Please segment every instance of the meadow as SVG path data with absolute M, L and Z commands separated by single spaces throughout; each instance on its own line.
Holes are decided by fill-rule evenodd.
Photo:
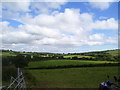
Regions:
M 73 57 L 82 58 L 95 58 L 91 56 L 78 55 L 65 55 L 64 58 L 69 58 Z
M 15 68 L 19 67 L 22 69 L 25 77 L 26 85 L 27 83 L 27 88 L 98 88 L 100 83 L 104 82 L 108 80 L 107 75 L 111 76 L 110 77 L 109 80 L 113 81 L 114 83 L 113 76 L 118 76 L 118 59 L 119 61 L 118 54 L 118 50 L 112 50 L 97 52 L 77 53 L 64 54 L 52 53 L 47 53 L 27 52 L 19 52 L 8 50 L 4 50 L 4 52 L 0 53 L 0 56 L 2 56 L 2 70 L 3 68 L 2 75 L 3 75 L 2 80 L 3 83 L 1 84 L 5 85 L 9 84 L 11 76 L 16 77 L 17 71 L 16 72 L 17 69 Z
M 48 60 L 44 61 L 30 62 L 29 63 L 27 68 L 43 68 L 52 67 L 65 66 L 71 66 L 69 65 L 73 66 L 77 66 L 80 65 L 78 66 L 85 65 L 90 65 L 103 64 L 113 63 L 117 63 L 118 62 L 108 61 L 94 61 L 80 60 L 64 60 L 60 59 L 62 60 L 50 60 L 46 61 Z
M 114 82 L 113 77 L 113 76 L 118 75 L 118 68 L 117 66 L 114 66 L 110 67 L 90 67 L 78 68 L 74 68 L 58 69 L 47 69 L 31 70 L 27 70 L 36 78 L 37 82 L 36 80 L 37 85 L 33 87 L 40 88 L 98 88 L 100 83 L 103 82 L 107 81 L 108 80 L 107 75 L 109 75 L 110 76 L 109 81 L 110 79 L 113 83 Z

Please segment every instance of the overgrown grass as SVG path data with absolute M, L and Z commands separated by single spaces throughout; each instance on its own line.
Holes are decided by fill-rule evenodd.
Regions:
M 37 80 L 37 78 L 33 76 L 33 74 L 27 70 L 23 70 L 24 76 L 25 76 L 26 86 L 28 88 L 35 88 L 33 87 L 37 85 L 37 83 L 36 78 Z
M 111 63 L 115 63 L 117 62 L 109 61 L 94 61 L 80 60 L 49 60 L 47 61 L 43 61 L 31 62 L 29 63 L 28 68 L 42 68 L 46 67 L 44 68 L 48 67 L 52 67 L 63 66 L 67 66 L 72 65 L 73 66 L 80 65 L 84 65 L 97 64 Z
M 98 88 L 98 87 L 101 82 L 105 82 L 107 79 L 107 77 L 105 76 L 109 75 L 110 77 L 109 81 L 110 80 L 114 82 L 113 77 L 114 75 L 118 75 L 118 67 L 114 66 L 116 67 L 96 67 L 76 68 L 60 69 L 51 69 L 47 70 L 49 69 L 35 70 L 29 70 L 30 73 L 35 77 L 37 81 L 37 85 L 34 87 L 39 88 Z

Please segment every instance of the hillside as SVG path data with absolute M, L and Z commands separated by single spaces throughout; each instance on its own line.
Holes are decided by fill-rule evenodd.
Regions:
M 79 55 L 79 57 L 87 57 L 93 54 L 95 55 L 102 54 L 110 54 L 112 56 L 117 56 L 119 51 L 117 48 L 116 50 L 112 50 L 100 51 L 89 52 L 81 53 L 74 53 L 62 54 L 54 53 L 50 53 L 44 52 L 46 53 L 42 52 L 23 52 L 8 50 L 0 50 L 0 55 L 7 56 L 14 56 L 18 54 L 22 54 L 35 55 L 42 55 L 40 56 L 44 55 L 42 56 L 51 55 L 64 55 L 66 57 L 71 57 L 67 55 L 71 55 L 73 57 Z
M 3 85 L 5 85 L 9 84 L 9 83 L 11 76 L 16 77 L 16 68 L 19 67 L 24 71 L 25 78 L 27 83 L 27 87 L 36 87 L 45 83 L 45 82 L 49 83 L 48 86 L 48 87 L 52 87 L 53 86 L 49 85 L 52 81 L 53 84 L 51 85 L 56 85 L 57 82 L 61 84 L 65 84 L 66 86 L 67 87 L 71 85 L 72 84 L 73 86 L 71 87 L 83 87 L 87 84 L 91 84 L 93 82 L 92 78 L 90 78 L 91 82 L 90 83 L 86 80 L 85 82 L 83 78 L 84 77 L 90 79 L 87 77 L 93 77 L 93 75 L 97 76 L 95 78 L 93 87 L 98 86 L 95 84 L 98 84 L 102 81 L 98 82 L 99 80 L 98 76 L 99 77 L 100 76 L 104 77 L 100 79 L 104 81 L 105 76 L 105 75 L 109 75 L 113 76 L 116 75 L 117 71 L 116 69 L 118 66 L 119 65 L 118 60 L 118 50 L 97 51 L 95 52 L 77 53 L 60 54 L 56 53 L 50 53 L 32 52 L 21 52 L 9 50 L 4 50 L 0 52 L 0 56 L 2 56 L 2 69 L 3 69 L 2 73 L 3 77 L 2 76 Z M 53 76 L 58 79 L 54 81 L 53 80 L 51 76 Z M 64 76 L 69 76 L 69 78 L 67 79 L 62 79 L 64 78 L 68 78 Z M 58 87 L 63 87 L 63 85 L 60 85 L 58 84 Z M 54 73 L 56 74 L 52 75 L 50 75 Z M 88 86 L 90 85 L 86 86 L 85 87 L 90 87 Z M 43 86 L 40 87 L 44 87 L 44 84 Z M 103 69 L 106 68 L 106 70 Z M 73 83 L 70 82 L 72 81 Z M 60 69 L 60 73 L 59 71 Z M 46 78 L 47 76 L 47 80 Z M 79 80 L 78 78 L 79 76 Z

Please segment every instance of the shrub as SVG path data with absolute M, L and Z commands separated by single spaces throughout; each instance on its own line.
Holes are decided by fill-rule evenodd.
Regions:
M 17 73 L 17 68 L 16 70 L 15 66 L 5 66 L 3 67 L 2 68 L 2 81 L 10 81 L 11 77 L 11 76 L 16 77 Z

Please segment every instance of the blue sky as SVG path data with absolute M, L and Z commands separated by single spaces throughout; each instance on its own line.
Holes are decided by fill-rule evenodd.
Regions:
M 99 50 L 117 49 L 118 47 L 118 16 L 118 3 L 116 2 L 85 2 L 51 2 L 47 3 L 43 2 L 36 3 L 32 2 L 27 2 L 23 3 L 19 2 L 10 2 L 8 3 L 3 3 L 2 8 L 2 18 L 1 16 L 2 34 L 3 38 L 2 39 L 2 49 L 10 49 L 20 51 L 28 51 L 49 52 L 65 53 L 74 52 L 83 52 Z M 15 6 L 16 8 L 12 7 Z
M 108 17 L 108 18 L 115 17 L 113 18 L 118 19 L 118 2 L 115 2 L 111 3 L 110 7 L 108 9 L 104 10 L 99 10 L 96 8 L 91 8 L 91 6 L 87 3 L 89 2 L 70 2 L 68 3 L 64 6 L 62 6 L 62 10 L 60 11 L 64 11 L 66 7 L 67 8 L 74 8 L 82 10 L 81 11 L 81 13 L 89 12 L 90 13 L 94 13 L 95 15 L 95 19 L 97 19 L 101 16 Z M 101 3 L 103 2 L 98 2 Z

